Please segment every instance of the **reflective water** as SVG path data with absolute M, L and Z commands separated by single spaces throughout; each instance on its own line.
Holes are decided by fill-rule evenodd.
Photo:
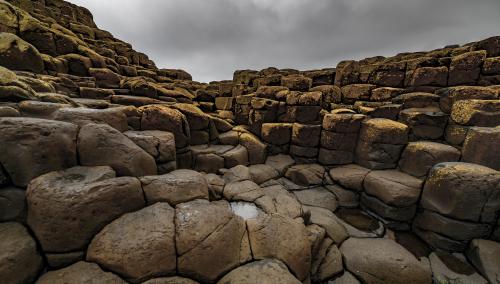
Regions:
M 255 204 L 247 202 L 232 202 L 230 203 L 232 211 L 237 215 L 241 217 L 246 220 L 248 219 L 252 219 L 257 217 L 261 214 L 263 213 Z

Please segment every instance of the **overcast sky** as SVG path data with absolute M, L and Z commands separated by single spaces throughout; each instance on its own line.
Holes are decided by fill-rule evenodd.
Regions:
M 155 61 L 158 67 L 184 69 L 193 75 L 194 80 L 203 81 L 231 79 L 235 69 L 260 69 L 271 66 L 282 68 L 308 69 L 333 67 L 342 59 L 358 59 L 379 55 L 391 56 L 399 52 L 429 50 L 451 44 L 461 44 L 500 34 L 500 0 L 70 0 L 70 2 L 86 7 L 91 11 L 98 26 L 111 32 L 117 37 L 132 44 L 136 50 L 146 53 Z

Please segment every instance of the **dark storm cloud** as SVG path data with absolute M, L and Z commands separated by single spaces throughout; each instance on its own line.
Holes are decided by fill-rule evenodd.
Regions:
M 389 56 L 404 51 L 428 50 L 451 44 L 468 42 L 488 37 L 499 33 L 500 21 L 500 0 L 290 0 L 93 0 L 70 0 L 74 3 L 87 7 L 93 12 L 96 23 L 102 28 L 109 30 L 117 37 L 133 44 L 134 48 L 147 54 L 161 67 L 182 68 L 193 74 L 195 80 L 204 81 L 230 79 L 235 69 L 260 69 L 270 66 L 306 69 L 334 67 L 338 61 L 345 59 L 358 59 L 369 56 L 384 55 Z

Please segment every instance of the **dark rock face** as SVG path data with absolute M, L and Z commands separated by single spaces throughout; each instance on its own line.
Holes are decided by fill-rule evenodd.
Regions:
M 302 71 L 290 69 L 237 70 L 232 80 L 200 83 L 184 70 L 159 68 L 144 54 L 95 25 L 89 10 L 61 0 L 0 1 L 0 223 L 0 279 L 10 283 L 265 283 L 430 283 L 435 282 L 494 283 L 499 280 L 500 203 L 499 152 L 500 102 L 500 37 L 495 37 L 461 46 L 449 46 L 438 50 L 339 62 L 336 68 Z

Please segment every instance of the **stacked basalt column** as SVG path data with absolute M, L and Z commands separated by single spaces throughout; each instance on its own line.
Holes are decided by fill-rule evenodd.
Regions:
M 253 85 L 254 80 L 258 77 L 258 71 L 250 70 L 239 70 L 235 72 L 233 78 L 233 83 L 232 96 L 235 98 L 233 107 L 234 111 L 234 117 L 237 124 L 244 125 L 248 124 L 248 121 L 251 108 L 251 101 L 254 96 L 253 92 L 257 89 Z
M 386 119 L 378 118 L 363 121 L 361 127 L 355 154 L 355 162 L 360 165 L 372 169 L 387 169 L 396 168 L 400 155 L 408 141 L 408 127 L 401 123 Z
M 322 92 L 309 92 L 291 91 L 286 98 L 287 112 L 285 115 L 285 121 L 293 122 L 291 143 L 290 148 L 290 154 L 297 160 L 307 163 L 311 163 L 316 162 L 318 154 L 318 149 L 321 132 L 321 124 L 319 123 L 322 100 Z M 296 76 L 293 80 L 297 79 Z
M 230 81 L 223 81 L 225 82 L 220 82 L 218 86 L 218 95 L 215 99 L 215 108 L 219 111 L 232 111 L 235 103 L 235 99 L 233 96 L 233 90 L 234 84 Z
M 408 230 L 417 209 L 417 205 L 421 192 L 423 181 L 417 178 L 402 172 L 395 170 L 401 154 L 408 141 L 408 127 L 401 123 L 386 119 L 375 118 L 363 121 L 361 127 L 355 153 L 355 162 L 362 166 L 373 170 L 365 178 L 363 182 L 364 191 L 361 195 L 361 207 L 377 217 L 386 224 L 387 227 L 397 230 Z
M 312 83 L 311 79 L 303 76 L 291 75 L 282 78 L 282 86 L 287 87 L 291 92 L 286 95 L 286 113 L 278 119 L 283 122 L 298 123 L 308 124 L 315 123 L 319 123 L 320 119 L 320 114 L 322 107 L 322 92 L 307 92 L 310 88 Z
M 401 105 L 403 110 L 399 114 L 399 121 L 405 124 L 409 127 L 409 141 L 430 140 L 442 140 L 448 120 L 448 115 L 440 110 L 439 103 L 440 97 L 434 94 L 421 92 L 414 92 L 398 96 L 392 99 L 392 102 Z
M 451 162 L 449 163 L 441 163 L 433 167 L 425 184 L 420 204 L 421 208 L 413 223 L 413 230 L 423 239 L 434 248 L 450 251 L 464 251 L 471 240 L 476 239 L 495 237 L 492 233 L 497 225 L 498 212 L 500 211 L 500 172 L 480 165 L 465 163 Z
M 358 135 L 362 122 L 366 116 L 347 111 L 347 113 L 339 112 L 325 115 L 322 126 L 321 139 L 318 160 L 322 165 L 340 165 L 353 163 L 354 159 L 354 153 L 358 139 Z
M 461 146 L 465 140 L 468 131 L 471 126 L 495 126 L 495 104 L 498 109 L 498 90 L 489 87 L 469 86 L 461 86 L 447 88 L 440 90 L 436 93 L 440 96 L 440 106 L 443 111 L 450 114 L 449 124 L 446 129 L 446 141 L 451 144 L 457 146 Z

